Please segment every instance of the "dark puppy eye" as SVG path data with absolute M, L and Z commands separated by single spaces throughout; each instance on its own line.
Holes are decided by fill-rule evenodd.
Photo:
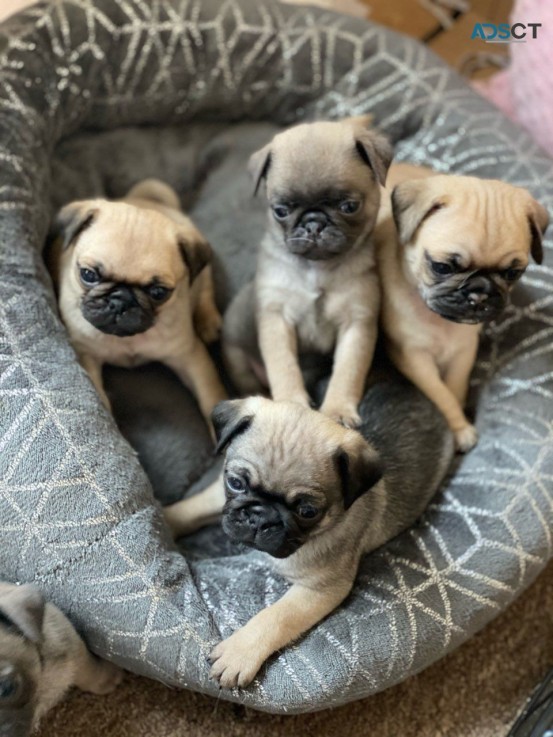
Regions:
M 88 286 L 92 286 L 98 284 L 101 279 L 98 270 L 84 267 L 80 269 L 80 276 L 81 280 L 84 284 Z
M 246 491 L 247 487 L 247 483 L 245 479 L 241 477 L 233 475 L 227 475 L 226 480 L 226 484 L 229 490 L 235 493 L 242 493 Z
M 524 272 L 524 269 L 510 268 L 499 273 L 505 281 L 513 282 L 520 278 Z
M 455 270 L 451 264 L 443 262 L 439 262 L 431 260 L 430 262 L 432 271 L 439 276 L 447 276 L 452 274 Z
M 359 210 L 360 206 L 360 202 L 353 200 L 345 200 L 340 204 L 339 208 L 342 213 L 350 215 L 355 213 Z
M 153 285 L 147 289 L 148 294 L 154 301 L 159 302 L 164 301 L 170 294 L 171 290 L 165 287 L 158 285 Z
M 320 511 L 314 506 L 310 504 L 303 503 L 298 506 L 297 510 L 297 514 L 303 519 L 310 520 L 314 519 L 319 516 Z
M 282 220 L 288 217 L 290 213 L 290 207 L 285 205 L 279 204 L 273 206 L 272 209 L 274 215 L 277 220 Z
M 15 696 L 19 689 L 20 683 L 18 676 L 9 668 L 7 672 L 2 673 L 0 670 L 0 701 L 12 699 Z

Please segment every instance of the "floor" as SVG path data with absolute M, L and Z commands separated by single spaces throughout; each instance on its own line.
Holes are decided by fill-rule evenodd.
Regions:
M 531 689 L 553 663 L 553 565 L 550 565 L 533 586 L 504 614 L 461 648 L 421 674 L 381 694 L 329 712 L 298 717 L 273 717 L 256 713 L 189 692 L 174 692 L 154 682 L 130 676 L 116 692 L 105 699 L 75 693 L 46 719 L 38 737 L 154 737 L 244 737 L 309 736 L 352 735 L 384 737 L 504 737 Z M 438 14 L 432 0 L 319 0 L 367 17 L 420 39 L 457 69 L 478 51 L 487 54 L 489 47 L 482 42 L 469 40 L 475 22 L 485 20 L 498 23 L 507 21 L 513 0 L 440 0 Z M 16 11 L 31 0 L 0 0 L 0 18 Z M 493 66 L 470 75 L 481 77 L 493 73 Z M 470 9 L 463 12 L 449 8 L 460 8 L 470 4 Z

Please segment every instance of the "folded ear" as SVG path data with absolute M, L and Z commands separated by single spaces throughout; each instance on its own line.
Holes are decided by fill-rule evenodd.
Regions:
M 5 592 L 0 591 L 0 614 L 22 634 L 30 641 L 37 644 L 42 641 L 42 630 L 45 606 L 45 601 L 40 591 L 31 585 L 9 587 Z
M 383 468 L 378 453 L 361 438 L 355 447 L 346 449 L 341 447 L 335 452 L 334 460 L 341 483 L 343 497 L 344 509 L 348 510 L 358 498 L 368 491 L 382 478 Z
M 190 282 L 191 284 L 207 264 L 211 262 L 212 258 L 212 249 L 209 243 L 199 234 L 196 236 L 191 236 L 189 230 L 183 233 L 178 235 L 178 244 L 181 255 L 189 273 Z
M 255 185 L 254 192 L 254 196 L 256 196 L 262 180 L 266 179 L 271 163 L 271 142 L 250 156 L 248 166 L 248 170 L 254 181 Z
M 372 115 L 366 115 L 348 119 L 356 129 L 355 137 L 356 139 L 356 149 L 361 158 L 373 172 L 377 182 L 382 186 L 385 186 L 386 176 L 393 157 L 393 148 L 387 137 L 370 127 L 372 122 Z
M 393 189 L 391 197 L 393 218 L 399 235 L 400 242 L 405 245 L 412 240 L 416 232 L 425 220 L 437 211 L 446 205 L 446 198 L 437 194 L 428 184 L 427 179 L 413 179 L 400 183 Z
M 93 205 L 93 201 L 87 200 L 70 203 L 62 208 L 55 219 L 51 229 L 50 239 L 62 238 L 62 250 L 66 250 L 70 245 L 74 244 L 83 231 L 89 227 L 94 221 L 98 213 L 98 207 Z
M 249 428 L 253 420 L 253 415 L 248 406 L 248 399 L 244 400 L 228 400 L 220 402 L 216 405 L 211 414 L 211 417 L 217 440 L 215 452 L 220 453 L 227 447 L 232 440 Z
M 531 254 L 534 260 L 537 264 L 541 264 L 543 260 L 543 247 L 542 240 L 549 223 L 549 216 L 547 210 L 538 202 L 533 199 L 529 215 L 529 219 L 531 238 Z

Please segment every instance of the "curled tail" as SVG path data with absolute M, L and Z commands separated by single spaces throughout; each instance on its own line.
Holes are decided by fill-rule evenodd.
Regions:
M 140 198 L 157 202 L 177 210 L 181 209 L 179 198 L 175 190 L 165 183 L 155 178 L 150 178 L 141 181 L 132 187 L 127 194 L 128 197 Z

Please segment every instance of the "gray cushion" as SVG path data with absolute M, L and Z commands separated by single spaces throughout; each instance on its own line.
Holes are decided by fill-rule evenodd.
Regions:
M 186 543 L 184 558 L 170 541 L 144 470 L 78 365 L 56 313 L 54 296 L 40 254 L 52 208 L 70 199 L 93 194 L 119 195 L 141 175 L 162 175 L 174 184 L 215 247 L 219 297 L 223 305 L 252 271 L 255 243 L 263 227 L 263 203 L 253 201 L 244 168 L 247 152 L 270 137 L 273 127 L 308 118 L 373 112 L 378 124 L 396 139 L 399 156 L 446 170 L 501 178 L 527 187 L 553 210 L 552 166 L 545 154 L 420 45 L 377 26 L 314 9 L 280 6 L 271 0 L 171 0 L 148 3 L 135 0 L 69 1 L 37 6 L 3 26 L 0 51 L 0 579 L 35 582 L 69 614 L 97 652 L 138 673 L 275 712 L 307 711 L 338 704 L 378 691 L 425 667 L 482 627 L 530 583 L 551 555 L 553 453 L 551 383 L 551 272 L 531 267 L 503 320 L 488 329 L 474 378 L 479 442 L 418 526 L 364 560 L 356 587 L 347 603 L 299 642 L 272 659 L 252 686 L 243 692 L 222 692 L 209 679 L 205 658 L 212 645 L 281 595 L 286 587 L 257 553 L 234 550 L 215 528 Z M 192 488 L 212 466 L 209 442 L 193 401 L 166 372 L 148 368 L 135 372 L 113 372 L 110 378 L 119 424 L 136 446 L 161 498 L 171 499 Z

